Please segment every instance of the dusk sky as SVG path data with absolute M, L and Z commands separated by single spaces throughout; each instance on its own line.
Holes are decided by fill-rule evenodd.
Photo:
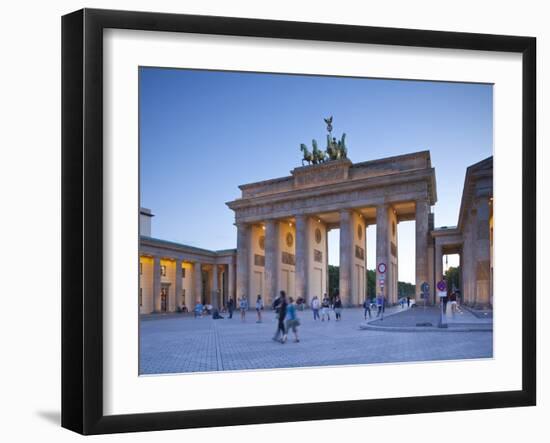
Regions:
M 311 139 L 315 138 L 323 150 L 326 137 L 324 118 L 333 115 L 333 133 L 339 138 L 345 131 L 348 156 L 353 163 L 429 149 L 436 174 L 438 200 L 433 209 L 436 226 L 453 226 L 457 224 L 465 173 L 468 166 L 493 154 L 493 98 L 492 85 L 413 81 L 186 70 L 158 68 L 140 68 L 140 205 L 151 209 L 155 216 L 152 221 L 152 237 L 210 249 L 236 248 L 236 231 L 233 212 L 224 204 L 241 195 L 237 185 L 289 175 L 290 171 L 301 164 L 300 142 L 311 148 Z M 403 222 L 398 227 L 399 280 L 414 282 L 414 222 Z M 367 229 L 367 268 L 375 267 L 375 225 Z M 338 229 L 329 233 L 329 264 L 338 265 Z

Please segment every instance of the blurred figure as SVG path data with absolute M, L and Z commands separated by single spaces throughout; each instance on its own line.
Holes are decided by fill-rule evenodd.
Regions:
M 341 319 L 341 315 L 343 307 L 341 300 L 339 296 L 340 295 L 336 295 L 333 307 L 334 307 L 336 321 L 342 320 Z
M 280 291 L 280 294 L 276 301 L 277 301 L 277 305 L 276 310 L 278 323 L 277 325 L 277 329 L 273 338 L 273 340 L 278 341 L 280 340 L 284 344 L 283 339 L 286 333 L 285 329 L 285 325 L 284 321 L 286 316 L 287 310 L 287 304 L 285 291 Z
M 329 320 L 330 322 L 330 301 L 327 295 L 325 294 L 321 304 L 321 321 L 324 321 L 326 316 L 328 322 Z
M 311 302 L 311 307 L 313 312 L 313 316 L 314 320 L 320 319 L 319 311 L 320 307 L 320 302 L 317 296 L 314 296 Z
M 383 318 L 383 315 L 385 307 L 385 300 L 383 296 L 379 294 L 376 300 L 377 308 L 377 316 L 378 318 L 381 314 Z
M 264 306 L 262 298 L 260 294 L 257 296 L 256 305 L 257 319 L 256 323 L 261 323 L 262 321 L 262 312 L 261 312 L 264 308 Z
M 451 312 L 453 317 L 455 316 L 457 309 L 457 296 L 455 291 L 453 291 L 450 296 L 449 300 L 451 304 Z
M 200 301 L 197 301 L 197 303 L 194 309 L 194 316 L 195 318 L 200 317 L 202 317 L 204 307 Z
M 235 303 L 232 297 L 229 299 L 227 307 L 229 315 L 229 319 L 232 319 L 234 308 L 235 310 Z
M 246 312 L 248 309 L 248 301 L 245 297 L 244 295 L 240 298 L 239 306 L 241 317 L 241 321 L 243 321 L 244 323 L 245 319 Z
M 366 321 L 367 317 L 367 313 L 370 320 L 371 316 L 371 313 L 370 302 L 367 297 L 363 303 L 364 313 L 364 318 Z
M 292 297 L 289 297 L 289 302 L 287 307 L 286 316 L 286 325 L 285 332 L 281 341 L 282 343 L 286 343 L 288 333 L 291 328 L 293 332 L 295 337 L 295 342 L 299 342 L 298 333 L 298 327 L 300 323 L 297 316 L 297 308 Z

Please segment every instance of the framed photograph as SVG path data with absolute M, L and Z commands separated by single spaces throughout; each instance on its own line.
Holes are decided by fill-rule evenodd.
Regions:
M 536 43 L 535 38 L 236 18 L 83 9 L 62 18 L 62 426 L 83 434 L 94 434 L 524 406 L 536 404 L 536 233 L 535 78 Z

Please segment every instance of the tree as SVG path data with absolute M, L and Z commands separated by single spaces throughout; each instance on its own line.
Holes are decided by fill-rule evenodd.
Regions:
M 376 297 L 376 274 L 375 270 L 367 270 L 366 272 L 367 288 L 367 296 L 370 300 L 371 299 Z
M 453 266 L 449 267 L 445 273 L 445 279 L 447 280 L 447 284 L 449 289 L 452 290 L 453 288 L 460 289 L 460 267 L 451 267 Z
M 339 266 L 328 265 L 329 283 L 329 296 L 339 290 Z M 366 269 L 367 297 L 371 299 L 376 297 L 376 271 L 373 269 Z M 409 296 L 414 297 L 415 293 L 415 286 L 414 284 L 398 281 L 398 293 L 400 297 L 404 297 Z
M 328 293 L 331 297 L 335 292 L 339 290 L 339 266 L 328 265 L 329 283 L 329 289 Z

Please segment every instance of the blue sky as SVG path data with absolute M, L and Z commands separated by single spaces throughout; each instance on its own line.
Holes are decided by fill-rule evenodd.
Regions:
M 356 162 L 429 149 L 436 172 L 438 200 L 434 208 L 436 226 L 456 225 L 465 172 L 468 166 L 493 154 L 493 94 L 491 85 L 415 81 L 186 70 L 158 68 L 140 68 L 140 204 L 153 210 L 153 237 L 211 249 L 235 248 L 236 232 L 233 213 L 224 203 L 239 197 L 239 184 L 289 175 L 290 170 L 301 164 L 300 142 L 310 146 L 314 137 L 323 148 L 326 135 L 325 117 L 334 115 L 334 135 L 346 132 L 349 159 Z M 414 223 L 399 224 L 399 279 L 414 282 Z M 367 231 L 367 266 L 374 269 L 375 227 Z M 329 235 L 329 262 L 338 265 L 338 230 Z

